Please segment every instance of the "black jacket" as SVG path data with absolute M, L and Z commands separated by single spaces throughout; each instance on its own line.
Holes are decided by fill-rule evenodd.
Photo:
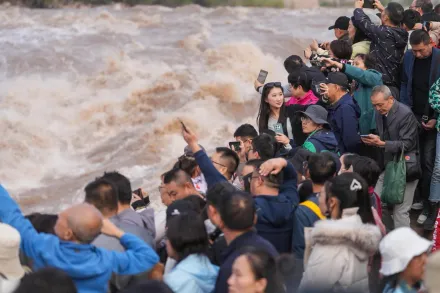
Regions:
M 353 24 L 359 29 L 371 40 L 370 51 L 371 55 L 376 58 L 377 64 L 377 70 L 382 74 L 383 84 L 400 88 L 400 68 L 405 48 L 408 42 L 408 33 L 403 29 L 398 27 L 380 26 L 374 25 L 369 18 L 363 11 L 364 10 L 358 8 L 354 10 Z
M 424 22 L 440 22 L 440 15 L 434 12 L 429 12 L 431 13 L 424 13 L 421 17 L 421 21 Z

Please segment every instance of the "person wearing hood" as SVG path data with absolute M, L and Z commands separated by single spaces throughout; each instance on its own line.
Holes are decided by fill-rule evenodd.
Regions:
M 425 267 L 427 259 L 427 255 L 432 243 L 419 235 L 409 227 L 402 227 L 392 231 L 383 238 L 379 247 L 382 258 L 382 264 L 380 272 L 384 277 L 385 288 L 382 293 L 413 293 L 420 292 L 421 285 L 425 272 Z M 430 290 L 428 292 L 434 292 Z
M 371 42 L 370 49 L 370 54 L 377 60 L 377 70 L 382 73 L 383 83 L 391 88 L 394 96 L 398 99 L 400 86 L 400 65 L 408 40 L 408 32 L 400 27 L 403 17 L 404 10 L 401 4 L 393 2 L 389 3 L 385 9 L 379 1 L 375 1 L 375 6 L 381 13 L 382 25 L 375 25 L 365 13 L 362 8 L 364 4 L 364 0 L 356 0 L 355 5 L 354 16 L 352 20 L 354 25 L 365 33 Z
M 51 266 L 65 271 L 74 281 L 79 293 L 99 293 L 106 292 L 112 273 L 131 275 L 142 273 L 151 269 L 160 260 L 152 248 L 136 236 L 123 232 L 107 219 L 103 219 L 101 214 L 94 206 L 84 203 L 73 206 L 60 213 L 54 229 L 57 236 L 37 232 L 23 215 L 17 204 L 10 196 L 6 190 L 0 184 L 0 220 L 18 230 L 22 239 L 21 248 L 25 255 L 33 260 L 33 268 L 37 270 L 41 268 Z M 91 242 L 101 233 L 117 238 L 127 251 L 117 252 L 95 247 Z
M 359 120 L 359 128 L 360 134 L 368 134 L 374 132 L 376 128 L 374 110 L 370 98 L 372 90 L 375 86 L 382 85 L 382 74 L 375 69 L 376 63 L 373 57 L 369 54 L 365 55 L 363 54 L 359 54 L 355 56 L 353 65 L 345 64 L 326 58 L 324 60 L 328 65 L 337 67 L 342 72 L 346 74 L 348 78 L 354 80 L 356 83 L 355 87 L 354 98 L 359 106 L 361 113 Z
M 243 178 L 245 190 L 254 196 L 257 213 L 257 222 L 255 226 L 258 234 L 273 244 L 279 253 L 287 253 L 291 252 L 292 229 L 293 228 L 292 215 L 293 211 L 299 203 L 299 199 L 297 191 L 297 174 L 292 164 L 281 158 L 269 160 L 265 162 L 261 160 L 252 160 L 247 163 L 243 170 L 244 177 Z M 267 176 L 259 174 L 260 170 L 266 168 L 276 168 L 284 171 L 275 175 L 272 174 Z
M 174 292 L 185 293 L 212 293 L 214 289 L 219 270 L 217 266 L 212 265 L 209 259 L 206 255 L 208 248 L 208 237 L 203 220 L 197 213 L 188 212 L 172 217 L 167 224 L 167 242 L 166 244 L 168 255 L 177 261 L 177 265 L 169 273 L 164 275 L 164 281 Z
M 154 214 L 154 209 L 148 207 L 138 212 L 134 211 L 131 207 L 131 203 L 133 196 L 131 184 L 129 179 L 123 175 L 115 171 L 113 172 L 106 172 L 102 177 L 112 182 L 116 186 L 118 193 L 118 219 L 122 222 L 134 225 L 147 230 L 151 234 L 154 239 L 156 235 L 156 230 Z
M 324 95 L 328 97 L 329 104 L 328 111 L 329 115 L 327 120 L 331 126 L 338 143 L 340 155 L 347 152 L 358 153 L 361 143 L 359 133 L 359 120 L 361 111 L 357 103 L 348 92 L 349 84 L 347 76 L 343 73 L 339 72 L 331 72 L 328 76 L 325 84 L 321 84 L 321 89 Z
M 309 241 L 313 248 L 309 258 L 305 257 L 305 272 L 300 287 L 300 292 L 315 292 L 322 290 L 326 292 L 341 290 L 345 292 L 369 292 L 368 271 L 368 263 L 370 258 L 377 250 L 382 236 L 379 228 L 375 226 L 368 194 L 368 186 L 361 176 L 355 173 L 345 173 L 328 181 L 321 191 L 319 198 L 319 205 L 322 213 L 328 216 L 331 220 L 323 220 L 316 223 L 310 235 Z
M 306 149 L 313 153 L 318 153 L 328 151 L 338 153 L 338 143 L 333 132 L 331 130 L 329 124 L 326 119 L 327 119 L 328 113 L 324 108 L 318 105 L 310 105 L 305 111 L 300 111 L 303 133 L 308 136 L 302 146 L 302 148 Z

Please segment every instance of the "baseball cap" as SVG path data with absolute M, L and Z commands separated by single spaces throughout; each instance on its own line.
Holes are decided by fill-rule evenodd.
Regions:
M 166 219 L 167 223 L 172 217 L 193 212 L 196 213 L 196 208 L 195 208 L 193 203 L 189 201 L 185 200 L 176 200 L 167 207 L 166 214 Z
M 348 30 L 350 18 L 345 16 L 341 16 L 336 20 L 334 25 L 329 27 L 328 29 L 331 30 L 337 28 L 343 30 Z
M 325 83 L 328 84 L 335 84 L 345 88 L 348 88 L 349 86 L 348 78 L 347 77 L 344 73 L 340 72 L 330 72 L 327 77 Z
M 382 265 L 380 273 L 387 277 L 401 272 L 405 270 L 409 263 L 413 258 L 422 254 L 428 251 L 432 244 L 432 243 L 424 238 L 419 236 L 415 231 L 408 227 L 402 227 L 392 231 L 381 240 L 379 248 L 382 258 Z
M 184 149 L 184 155 L 187 156 L 194 156 L 194 154 L 189 145 L 187 145 Z M 206 151 L 204 147 L 200 145 L 199 146 L 206 154 Z

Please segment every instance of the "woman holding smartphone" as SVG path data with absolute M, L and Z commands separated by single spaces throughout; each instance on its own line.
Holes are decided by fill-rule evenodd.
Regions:
M 272 82 L 264 85 L 261 97 L 260 107 L 257 119 L 257 123 L 260 133 L 261 133 L 269 129 L 276 133 L 275 140 L 284 146 L 286 150 L 290 150 L 292 148 L 290 142 L 293 138 L 291 121 L 287 114 L 282 86 L 280 82 Z

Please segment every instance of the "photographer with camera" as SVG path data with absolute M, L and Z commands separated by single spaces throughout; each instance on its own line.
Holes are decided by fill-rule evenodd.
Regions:
M 348 42 L 340 40 L 335 40 L 330 43 L 329 52 L 328 50 L 329 56 L 324 55 L 320 55 L 316 53 L 312 53 L 311 48 L 307 48 L 305 51 L 305 57 L 309 59 L 312 65 L 321 68 L 321 71 L 327 76 L 329 72 L 334 72 L 338 71 L 338 67 L 326 67 L 320 60 L 320 58 L 332 58 L 332 60 L 337 61 L 341 63 L 351 63 L 350 59 L 352 54 L 352 47 Z M 313 47 L 313 44 L 310 46 Z
M 359 121 L 359 128 L 360 134 L 367 134 L 375 132 L 376 126 L 373 108 L 370 97 L 373 88 L 378 85 L 382 85 L 382 74 L 375 70 L 375 61 L 371 55 L 359 54 L 354 58 L 354 65 L 345 64 L 326 58 L 321 59 L 329 66 L 336 67 L 341 71 L 346 74 L 348 78 L 355 81 L 355 85 L 354 98 L 360 107 L 361 113 Z
M 392 2 L 385 8 L 376 0 L 374 4 L 381 12 L 382 25 L 379 26 L 374 24 L 363 10 L 364 0 L 356 0 L 355 5 L 354 16 L 352 20 L 354 25 L 365 33 L 367 37 L 371 40 L 370 53 L 376 60 L 377 64 L 377 69 L 383 76 L 383 83 L 389 87 L 396 99 L 399 99 L 400 77 L 400 65 L 408 39 L 408 32 L 400 27 L 403 17 L 404 10 L 401 4 Z

